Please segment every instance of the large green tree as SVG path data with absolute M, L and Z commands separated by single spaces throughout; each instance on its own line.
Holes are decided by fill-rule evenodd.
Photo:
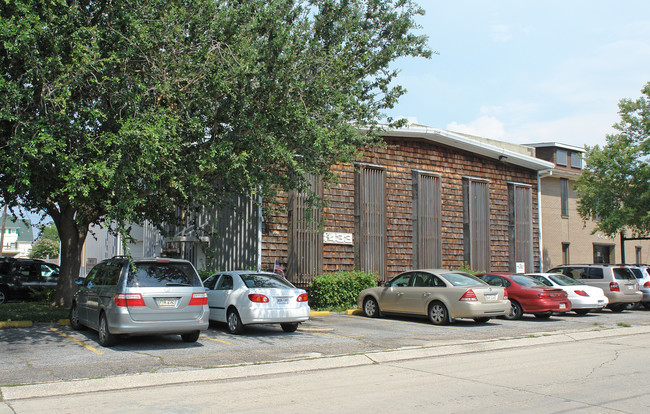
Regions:
M 642 90 L 643 96 L 636 100 L 624 99 L 619 102 L 620 121 L 613 126 L 618 132 L 608 135 L 605 147 L 595 146 L 587 149 L 585 168 L 574 189 L 579 197 L 578 210 L 583 219 L 597 219 L 597 229 L 610 236 L 627 230 L 637 236 L 647 236 L 650 231 L 650 82 Z
M 6 0 L 0 3 L 0 195 L 10 206 L 19 205 L 32 211 L 43 211 L 54 220 L 61 242 L 62 271 L 55 302 L 68 306 L 80 266 L 80 255 L 90 225 L 111 220 L 121 225 L 147 219 L 157 224 L 174 219 L 174 208 L 213 204 L 231 193 L 257 193 L 270 200 L 278 189 L 303 188 L 306 174 L 330 175 L 331 164 L 351 159 L 359 146 L 374 142 L 383 110 L 392 107 L 404 90 L 392 83 L 397 72 L 391 65 L 398 56 L 430 56 L 425 37 L 414 35 L 415 18 L 424 11 L 409 0 Z M 371 127 L 369 133 L 359 133 L 358 125 Z

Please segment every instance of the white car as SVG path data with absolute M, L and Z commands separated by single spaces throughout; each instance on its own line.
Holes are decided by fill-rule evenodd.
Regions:
M 637 279 L 639 290 L 643 293 L 643 297 L 641 301 L 630 306 L 631 309 L 638 309 L 642 304 L 646 309 L 650 309 L 650 266 L 642 265 L 630 265 L 628 266 Z
M 295 332 L 299 324 L 309 319 L 310 311 L 307 294 L 305 290 L 297 288 L 284 278 L 273 273 L 250 271 L 231 271 L 214 274 L 204 281 L 205 290 L 208 296 L 208 303 L 210 311 L 209 320 L 227 323 L 228 329 L 233 335 L 242 333 L 246 325 L 257 324 L 280 324 L 284 332 Z
M 610 302 L 601 288 L 586 285 L 581 283 L 570 277 L 557 273 L 530 273 L 526 275 L 532 277 L 548 286 L 560 288 L 566 292 L 572 304 L 572 310 L 578 314 L 583 315 L 589 312 L 603 309 Z

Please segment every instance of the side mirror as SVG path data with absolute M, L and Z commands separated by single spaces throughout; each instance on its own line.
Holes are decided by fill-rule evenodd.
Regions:
M 390 281 L 386 281 L 385 283 L 384 281 L 384 286 L 387 287 L 391 287 L 391 285 Z

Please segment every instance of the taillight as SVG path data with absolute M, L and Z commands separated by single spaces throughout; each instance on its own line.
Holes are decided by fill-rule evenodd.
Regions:
M 549 293 L 545 292 L 540 292 L 539 294 L 538 292 L 538 297 L 541 298 L 549 298 L 552 296 Z
M 576 290 L 574 291 L 577 295 L 587 297 L 589 296 L 586 291 L 580 290 Z
M 203 292 L 199 293 L 193 293 L 190 302 L 189 301 L 189 306 L 202 305 L 206 305 L 208 302 L 208 298 L 207 293 Z
M 611 282 L 609 285 L 609 287 L 610 291 L 615 292 L 620 292 L 620 289 L 618 283 L 614 282 Z
M 301 293 L 297 298 L 297 302 L 308 302 L 308 297 L 307 293 Z
M 267 303 L 269 302 L 269 298 L 266 296 L 262 294 L 249 294 L 248 296 L 249 300 L 250 300 L 255 303 Z
M 145 303 L 141 294 L 137 293 L 130 294 L 114 294 L 114 300 L 115 304 L 120 307 L 134 307 L 145 306 Z
M 460 301 L 476 301 L 478 300 L 476 296 L 474 291 L 471 289 L 469 289 L 463 294 L 459 300 Z
M 504 300 L 510 299 L 508 297 L 508 295 L 507 291 L 505 288 L 504 291 Z
M 646 288 L 650 288 L 650 281 L 646 282 L 645 282 L 643 286 Z

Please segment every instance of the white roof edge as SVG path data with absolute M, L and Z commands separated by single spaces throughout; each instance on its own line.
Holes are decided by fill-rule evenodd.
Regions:
M 408 127 L 397 129 L 385 129 L 382 135 L 392 137 L 399 137 L 422 138 L 449 146 L 495 159 L 499 159 L 505 156 L 504 162 L 526 168 L 538 171 L 551 169 L 555 167 L 553 163 L 483 142 L 476 140 L 445 130 L 423 126 L 408 126 Z
M 566 144 L 555 142 L 544 142 L 542 143 L 534 143 L 524 144 L 525 146 L 534 147 L 554 147 L 561 148 L 584 153 L 587 151 L 583 148 Z

